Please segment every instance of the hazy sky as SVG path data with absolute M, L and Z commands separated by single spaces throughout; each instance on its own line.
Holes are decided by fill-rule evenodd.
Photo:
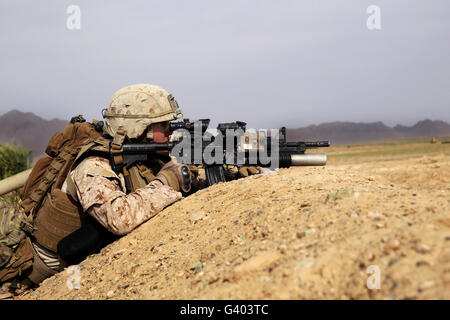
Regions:
M 101 118 L 101 109 L 107 105 L 113 93 L 121 87 L 136 83 L 150 83 L 162 86 L 175 96 L 187 118 L 213 118 L 213 123 L 240 120 L 247 122 L 250 128 L 274 128 L 284 125 L 296 127 L 333 121 L 384 122 L 389 125 L 402 124 L 409 125 L 426 118 L 450 121 L 450 2 L 435 0 L 340 0 L 282 0 L 174 1 L 48 0 L 36 1 L 0 0 L 0 115 L 13 109 L 33 112 L 42 117 L 67 119 L 81 112 L 88 120 Z M 380 30 L 369 30 L 366 23 L 370 15 L 366 11 L 370 4 L 380 7 Z M 66 12 L 69 5 L 77 5 L 81 10 L 80 29 L 69 30 L 67 24 L 74 16 Z

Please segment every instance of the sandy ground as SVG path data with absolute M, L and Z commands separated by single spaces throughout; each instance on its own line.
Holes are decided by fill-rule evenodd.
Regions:
M 391 160 L 386 159 L 331 161 L 324 167 L 299 167 L 279 170 L 275 173 L 256 176 L 213 186 L 188 197 L 167 208 L 157 216 L 78 265 L 76 270 L 66 270 L 44 281 L 39 288 L 18 298 L 23 299 L 450 299 L 450 154 L 439 153 Z

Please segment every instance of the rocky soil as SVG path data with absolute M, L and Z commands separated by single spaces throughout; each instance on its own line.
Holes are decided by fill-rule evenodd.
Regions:
M 325 167 L 297 167 L 212 186 L 174 204 L 135 230 L 86 260 L 73 269 L 67 269 L 43 282 L 36 291 L 30 291 L 15 299 L 450 299 L 450 156 L 442 153 L 395 160 L 351 161 L 347 163 L 330 163 Z

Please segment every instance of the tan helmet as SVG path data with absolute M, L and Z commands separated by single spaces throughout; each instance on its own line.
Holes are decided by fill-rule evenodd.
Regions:
M 124 87 L 116 92 L 113 96 L 108 106 L 103 112 L 103 116 L 105 120 L 105 124 L 104 131 L 112 137 L 115 137 L 117 131 L 120 127 L 126 130 L 126 136 L 131 139 L 141 136 L 148 126 L 154 123 L 170 121 L 182 117 L 182 114 L 174 97 L 165 90 L 155 85 L 147 84 L 137 84 Z

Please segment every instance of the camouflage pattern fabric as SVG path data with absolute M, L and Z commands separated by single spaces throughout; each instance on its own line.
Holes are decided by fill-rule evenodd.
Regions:
M 112 170 L 108 160 L 100 157 L 88 157 L 81 162 L 71 173 L 71 177 L 75 185 L 78 199 L 84 210 L 95 218 L 107 229 L 111 232 L 117 235 L 123 235 L 128 233 L 141 224 L 157 214 L 167 206 L 177 201 L 182 198 L 182 194 L 156 180 L 151 182 L 146 186 L 126 195 L 124 179 L 122 174 L 118 175 Z
M 13 254 L 13 250 L 9 247 L 0 242 L 0 267 L 6 265 L 11 258 Z
M 113 96 L 104 114 L 105 122 L 105 130 L 110 136 L 114 137 L 118 128 L 121 127 L 126 131 L 127 136 L 131 139 L 139 137 L 147 128 L 150 125 L 154 123 L 169 121 L 182 117 L 182 114 L 175 99 L 165 90 L 156 85 L 144 84 L 138 84 L 125 87 L 117 91 Z
M 21 228 L 21 222 L 26 220 L 25 215 L 19 206 L 15 206 L 8 203 L 0 199 L 0 266 L 4 265 L 8 262 L 12 255 L 13 251 L 26 236 L 25 232 Z

